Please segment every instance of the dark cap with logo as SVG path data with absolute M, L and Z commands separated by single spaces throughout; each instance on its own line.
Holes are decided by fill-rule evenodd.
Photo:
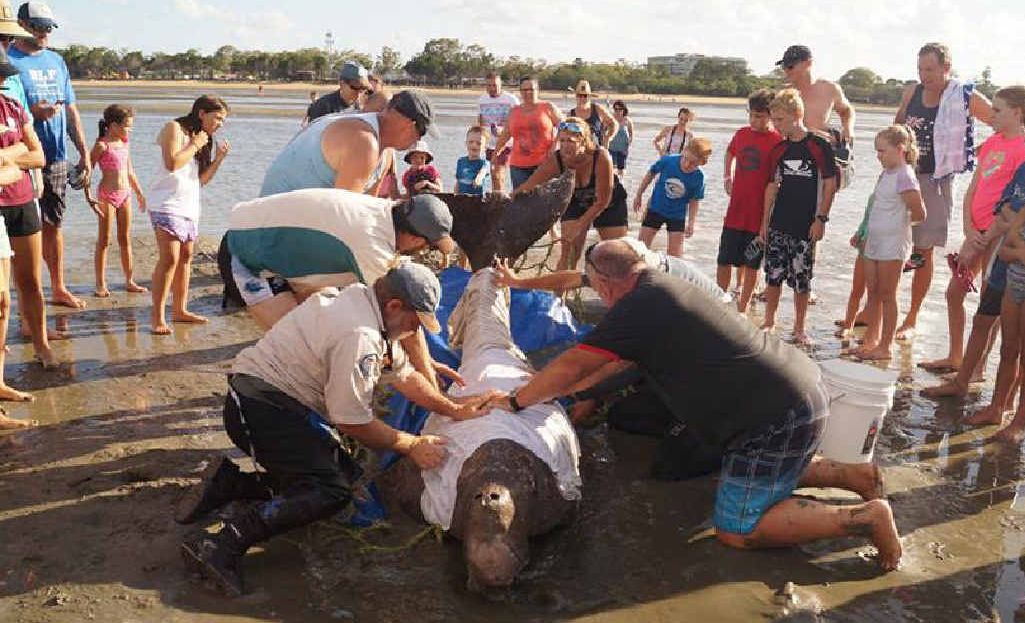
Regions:
M 401 262 L 393 268 L 383 277 L 388 283 L 393 292 L 410 308 L 416 312 L 423 327 L 431 333 L 440 333 L 440 324 L 435 315 L 440 302 L 441 294 L 441 287 L 437 278 L 431 270 L 422 265 L 407 260 Z
M 434 118 L 432 106 L 426 95 L 416 90 L 403 90 L 394 95 L 391 100 L 389 106 L 415 123 L 421 136 L 430 132 L 432 136 L 437 136 L 434 126 Z
M 775 65 L 786 67 L 812 59 L 812 54 L 810 48 L 803 45 L 792 45 L 786 49 L 782 59 L 776 62 Z

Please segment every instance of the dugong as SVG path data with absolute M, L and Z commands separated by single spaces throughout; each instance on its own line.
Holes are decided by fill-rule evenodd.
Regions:
M 376 480 L 390 512 L 400 508 L 418 519 L 440 525 L 463 543 L 470 590 L 511 585 L 529 561 L 529 538 L 546 532 L 571 519 L 580 496 L 579 445 L 574 430 L 561 405 L 545 402 L 514 414 L 496 409 L 480 418 L 458 422 L 436 414 L 430 416 L 422 432 L 446 437 L 448 457 L 443 467 L 422 472 L 411 460 L 403 459 Z M 464 346 L 460 372 L 468 386 L 451 390 L 452 395 L 474 394 L 491 389 L 510 391 L 526 383 L 533 370 L 510 338 L 507 293 L 494 285 L 494 270 L 485 268 L 472 277 L 452 317 L 452 344 Z

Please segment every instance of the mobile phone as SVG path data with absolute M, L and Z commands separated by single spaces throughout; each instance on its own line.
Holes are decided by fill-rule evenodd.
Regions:
M 67 102 L 66 101 L 62 99 L 59 99 L 54 102 L 54 105 L 63 105 Z

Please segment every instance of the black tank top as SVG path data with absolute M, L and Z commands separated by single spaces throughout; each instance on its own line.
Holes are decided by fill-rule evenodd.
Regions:
M 595 105 L 591 102 L 590 107 L 590 114 L 586 121 L 590 127 L 595 144 L 604 147 L 604 128 L 601 116 L 598 113 Z M 576 116 L 576 109 L 573 108 L 568 111 L 568 116 Z
M 587 184 L 583 186 L 574 186 L 573 194 L 569 205 L 566 211 L 567 214 L 581 214 L 587 210 L 594 202 L 596 194 L 595 190 L 596 182 L 596 170 L 599 150 L 595 149 L 593 157 L 590 178 Z M 565 170 L 564 164 L 562 160 L 560 151 L 556 151 L 556 156 L 560 174 Z
M 930 108 L 925 106 L 923 102 L 923 86 L 918 84 L 907 107 L 905 120 L 906 124 L 914 130 L 916 139 L 919 149 L 919 157 L 916 167 L 917 172 L 921 174 L 930 174 L 935 172 L 934 135 L 934 128 L 939 106 Z

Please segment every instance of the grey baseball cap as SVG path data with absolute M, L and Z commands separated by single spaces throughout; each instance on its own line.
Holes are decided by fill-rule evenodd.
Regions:
M 17 16 L 19 20 L 24 20 L 34 27 L 40 27 L 52 29 L 58 27 L 55 17 L 50 7 L 43 2 L 35 1 L 30 1 L 22 4 L 19 8 Z
M 440 302 L 441 294 L 441 285 L 434 273 L 425 266 L 411 261 L 402 261 L 388 272 L 384 277 L 391 288 L 405 304 L 416 312 L 422 326 L 431 333 L 439 333 L 441 329 L 440 324 L 435 314 Z
M 439 137 L 435 124 L 432 105 L 426 95 L 416 90 L 403 90 L 394 95 L 389 103 L 389 107 L 393 108 L 401 114 L 414 122 L 421 137 L 428 133 L 433 137 Z
M 450 253 L 455 249 L 455 244 L 450 235 L 453 219 L 450 209 L 442 200 L 431 194 L 419 194 L 409 199 L 405 208 L 406 220 L 414 231 L 419 235 L 427 239 L 431 246 L 435 247 L 444 253 Z
M 348 61 L 341 68 L 339 76 L 339 81 L 352 82 L 357 82 L 367 89 L 371 88 L 369 80 L 369 74 L 366 68 L 354 61 Z
M 776 66 L 788 67 L 797 63 L 809 60 L 813 57 L 811 51 L 807 46 L 801 45 L 793 45 L 788 47 L 784 53 L 783 58 L 775 63 Z

